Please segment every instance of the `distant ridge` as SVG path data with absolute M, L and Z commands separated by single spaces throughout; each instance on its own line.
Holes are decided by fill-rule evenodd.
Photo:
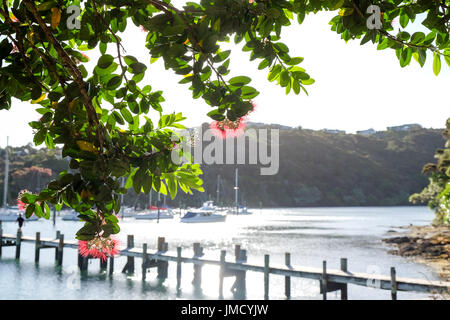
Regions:
M 433 161 L 434 152 L 443 145 L 442 129 L 413 128 L 406 131 L 377 131 L 371 135 L 353 134 L 332 134 L 319 130 L 296 128 L 275 124 L 265 124 L 250 122 L 247 126 L 255 128 L 280 128 L 280 162 L 278 174 L 273 176 L 259 176 L 259 165 L 239 165 L 239 178 L 241 202 L 253 207 L 266 206 L 272 207 L 293 206 L 368 206 L 409 205 L 408 198 L 410 194 L 421 191 L 427 184 L 427 178 L 420 173 L 424 163 Z M 11 168 L 9 202 L 13 203 L 19 191 L 24 188 L 34 191 L 37 186 L 37 175 L 32 167 L 51 168 L 53 178 L 68 166 L 68 161 L 60 156 L 60 150 L 35 149 L 30 144 L 22 147 L 14 147 L 11 156 Z M 221 174 L 221 205 L 233 204 L 234 169 L 236 165 L 213 165 L 202 165 L 205 193 L 195 192 L 193 196 L 188 196 L 180 192 L 174 201 L 168 200 L 170 206 L 186 205 L 196 205 L 209 198 L 215 201 L 217 176 Z M 125 197 L 126 205 L 140 204 L 144 206 L 148 197 L 142 194 L 138 197 L 131 189 Z M 52 178 L 41 174 L 40 181 L 42 186 Z M 0 169 L 0 195 L 3 191 L 3 178 L 4 172 Z M 4 150 L 0 149 L 0 168 L 4 166 L 3 154 Z M 207 130 L 208 124 L 204 123 L 202 128 Z

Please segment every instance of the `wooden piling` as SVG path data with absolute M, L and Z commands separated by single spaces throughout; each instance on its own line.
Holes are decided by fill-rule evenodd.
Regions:
M 391 267 L 391 296 L 392 300 L 397 300 L 397 289 L 396 272 L 395 267 Z
M 291 277 L 289 276 L 285 276 L 285 295 L 287 299 L 290 299 L 291 297 Z M 291 257 L 290 253 L 285 252 L 285 264 L 289 269 L 291 266 Z
M 327 262 L 325 261 L 323 261 L 322 282 L 321 280 L 322 288 L 323 300 L 327 300 L 327 292 L 328 288 L 327 281 L 327 275 L 326 271 L 327 267 Z
M 236 244 L 235 247 L 235 256 L 236 262 L 239 258 L 240 254 L 241 246 L 240 244 Z
M 341 284 L 341 300 L 348 300 L 348 286 L 346 282 L 345 284 Z M 341 271 L 346 272 L 348 271 L 347 266 L 347 258 L 341 258 L 340 263 L 340 267 Z
M 177 247 L 177 287 L 176 287 L 178 292 L 179 291 L 181 287 L 181 283 L 182 267 L 182 249 L 181 247 Z
M 221 250 L 220 261 L 219 281 L 219 299 L 223 299 L 223 283 L 225 271 L 226 264 L 225 260 L 226 254 L 226 250 Z
M 58 249 L 56 246 L 55 251 L 55 262 L 58 258 Z M 56 238 L 54 239 L 59 240 L 60 234 L 61 234 L 59 230 L 57 231 L 56 232 Z
M 157 278 L 160 280 L 164 280 L 167 278 L 168 274 L 168 262 L 166 261 L 160 260 L 158 261 L 157 262 Z M 168 251 L 168 243 L 166 242 L 164 237 L 158 237 L 158 248 L 157 248 L 159 253 L 162 254 Z
M 114 271 L 114 257 L 112 256 L 110 257 L 109 258 L 109 275 L 113 275 Z
M 135 257 L 127 256 L 127 262 L 125 266 L 122 271 L 122 273 L 134 273 L 135 269 L 134 258 Z M 134 246 L 134 235 L 128 235 L 127 238 L 127 248 L 128 250 L 133 248 Z
M 147 253 L 147 243 L 144 243 L 143 246 L 143 250 L 142 267 L 142 279 L 144 282 L 146 278 L 147 268 L 146 266 L 148 258 Z
M 236 278 L 234 286 L 235 288 L 235 297 L 239 299 L 245 299 L 246 293 L 246 271 L 244 270 L 239 270 L 234 274 L 236 274 Z M 236 260 L 237 263 L 243 263 L 247 261 L 247 251 L 243 249 L 239 248 L 239 255 Z
M 88 263 L 89 259 L 86 257 L 80 255 L 79 258 L 80 256 L 80 272 L 87 273 L 88 271 Z
M 103 272 L 101 271 L 106 271 L 107 269 L 107 265 L 108 263 L 107 259 L 103 260 L 104 259 L 100 259 L 100 271 Z
M 270 272 L 269 263 L 270 257 L 267 253 L 264 257 L 264 299 L 267 300 L 269 299 L 269 270 Z
M 165 237 L 158 237 L 157 244 L 157 251 L 163 252 L 164 250 Z
M 35 247 L 35 263 L 39 263 L 40 255 L 41 242 L 40 239 L 40 232 L 36 232 Z
M 60 234 L 58 247 L 57 264 L 58 266 L 62 266 L 63 261 L 63 257 L 64 239 L 64 234 Z
M 15 259 L 20 259 L 21 247 L 22 232 L 20 231 L 18 231 L 16 237 L 16 252 Z
M 194 274 L 192 284 L 193 282 L 194 287 L 196 290 L 200 290 L 201 286 L 202 276 L 202 265 L 194 264 Z M 196 259 L 200 258 L 203 254 L 202 252 L 203 250 L 199 243 L 194 243 L 193 245 L 194 255 L 194 259 Z

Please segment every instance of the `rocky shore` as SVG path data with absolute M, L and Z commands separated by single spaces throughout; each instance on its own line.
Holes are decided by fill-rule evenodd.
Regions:
M 413 258 L 417 261 L 427 264 L 434 268 L 439 274 L 443 280 L 450 281 L 450 227 L 415 226 L 403 227 L 401 231 L 389 230 L 387 234 L 390 235 L 382 241 L 392 245 L 396 248 L 388 251 L 389 253 Z

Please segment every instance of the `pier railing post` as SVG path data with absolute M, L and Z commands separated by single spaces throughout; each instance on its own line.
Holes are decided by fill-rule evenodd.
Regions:
M 194 264 L 194 270 L 193 283 L 195 290 L 201 290 L 202 272 L 202 265 L 196 264 Z M 193 245 L 194 255 L 194 259 L 198 259 L 199 258 L 203 255 L 203 249 L 200 245 L 200 243 L 194 243 Z
M 134 273 L 135 270 L 134 257 L 127 256 L 127 262 L 125 266 L 122 271 L 122 273 Z M 128 235 L 127 238 L 127 250 L 129 250 L 133 248 L 134 246 L 134 235 Z
M 60 234 L 58 248 L 58 255 L 57 264 L 58 266 L 62 266 L 63 261 L 63 257 L 64 239 L 64 234 Z
M 146 277 L 147 270 L 146 266 L 148 258 L 147 253 L 147 243 L 144 243 L 143 246 L 143 250 L 142 267 L 142 280 L 145 281 Z
M 36 232 L 35 247 L 35 263 L 39 263 L 40 253 L 41 244 L 40 237 L 40 232 Z
M 321 282 L 322 286 L 321 286 L 322 288 L 323 300 L 327 300 L 328 281 L 327 280 L 327 262 L 325 261 L 323 261 L 323 265 L 322 280 Z
M 106 259 L 101 259 L 100 257 L 100 271 L 103 272 L 101 271 L 105 271 L 107 270 L 107 266 L 108 262 L 106 257 Z
M 181 247 L 177 247 L 177 288 L 177 292 L 179 292 L 181 287 L 181 283 L 182 267 L 182 249 Z
M 345 284 L 341 284 L 341 300 L 348 300 L 348 286 L 346 282 Z M 340 263 L 340 265 L 341 271 L 346 272 L 348 271 L 347 266 L 347 258 L 341 258 Z
M 114 271 L 114 257 L 112 256 L 110 257 L 109 258 L 109 275 L 113 275 Z
M 21 247 L 22 231 L 19 230 L 17 233 L 16 240 L 16 252 L 15 259 L 20 259 Z
M 239 270 L 234 274 L 236 274 L 235 287 L 235 297 L 242 300 L 245 299 L 246 295 L 246 271 L 244 270 Z M 236 263 L 245 263 L 247 260 L 247 251 L 239 248 L 239 255 L 236 260 Z
M 397 300 L 397 289 L 396 272 L 395 267 L 391 267 L 391 294 L 392 300 Z
M 235 246 L 235 257 L 236 261 L 238 260 L 240 255 L 241 245 L 237 244 Z
M 226 263 L 225 259 L 226 255 L 226 250 L 221 250 L 220 262 L 219 281 L 219 299 L 223 299 L 223 283 L 225 272 Z
M 58 257 L 58 249 L 56 246 L 55 251 L 55 261 L 57 261 Z M 57 231 L 56 232 L 56 240 L 58 240 L 60 236 L 60 234 L 61 234 L 59 230 Z
M 267 300 L 269 299 L 269 275 L 270 269 L 269 265 L 270 257 L 267 253 L 264 257 L 264 299 Z
M 168 274 L 168 261 L 158 260 L 157 263 L 157 278 L 160 280 L 164 280 L 167 278 Z M 165 242 L 165 237 L 158 237 L 158 246 L 157 248 L 158 252 L 162 254 L 168 251 L 168 244 L 169 243 Z
M 285 276 L 285 295 L 287 299 L 290 299 L 291 297 L 291 277 L 289 276 Z M 289 268 L 291 268 L 291 257 L 290 253 L 285 253 L 285 265 Z

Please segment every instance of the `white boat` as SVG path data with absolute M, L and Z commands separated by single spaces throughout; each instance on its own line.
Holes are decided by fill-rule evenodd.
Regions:
M 180 222 L 187 223 L 197 223 L 220 222 L 224 222 L 226 219 L 226 214 L 220 211 L 213 205 L 213 201 L 206 201 L 200 209 L 192 210 L 188 210 L 186 214 L 180 219 Z
M 124 207 L 126 208 L 121 208 L 121 210 L 118 216 L 121 218 L 132 217 L 134 217 L 136 213 L 135 209 L 131 207 Z
M 5 222 L 16 222 L 18 217 L 18 212 L 14 210 L 12 210 L 6 207 L 7 208 L 0 208 L 0 221 Z
M 78 217 L 79 213 L 74 210 L 70 210 L 72 211 L 67 212 L 62 216 L 62 220 L 69 221 L 81 221 Z
M 167 208 L 159 208 L 159 216 L 158 213 L 158 208 L 151 205 L 150 209 L 139 213 L 135 214 L 135 219 L 145 219 L 149 220 L 166 219 L 173 219 L 173 215 L 172 210 L 171 210 Z
M 6 222 L 16 222 L 19 215 L 21 213 L 23 217 L 26 221 L 30 221 L 37 220 L 37 217 L 34 215 L 27 219 L 24 213 L 19 212 L 18 206 L 11 207 L 13 206 L 8 206 L 7 198 L 8 190 L 9 166 L 9 154 L 8 149 L 9 141 L 9 137 L 7 137 L 7 143 L 5 149 L 5 174 L 4 185 L 3 202 L 3 206 L 0 210 L 0 220 Z
M 239 206 L 236 208 L 232 208 L 228 209 L 227 213 L 229 214 L 240 215 L 249 215 L 254 213 L 250 211 L 249 212 L 246 206 Z

